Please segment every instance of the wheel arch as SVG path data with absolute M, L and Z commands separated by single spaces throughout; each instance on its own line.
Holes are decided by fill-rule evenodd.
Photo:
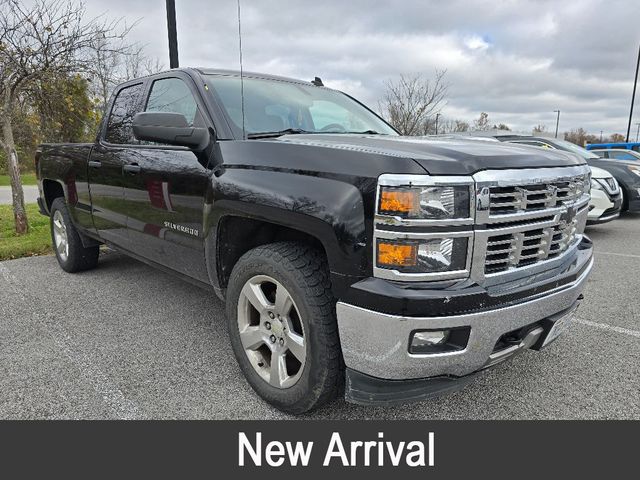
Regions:
M 46 207 L 49 214 L 51 213 L 51 208 L 53 201 L 57 198 L 62 197 L 67 199 L 67 193 L 64 185 L 62 181 L 46 178 L 42 179 L 42 190 Z
M 306 230 L 270 220 L 234 214 L 226 214 L 219 219 L 215 234 L 207 244 L 206 252 L 209 274 L 215 286 L 224 295 L 232 270 L 240 258 L 249 251 L 259 246 L 282 241 L 290 241 L 308 244 L 320 251 L 330 264 L 330 251 L 336 247 L 329 244 L 325 235 L 324 242 L 316 229 Z

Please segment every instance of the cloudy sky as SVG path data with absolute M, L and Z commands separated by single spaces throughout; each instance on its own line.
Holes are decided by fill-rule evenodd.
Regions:
M 518 130 L 529 131 L 535 125 L 544 123 L 550 131 L 556 127 L 554 110 L 561 109 L 560 131 L 582 127 L 595 134 L 625 133 L 640 36 L 640 0 L 450 0 L 442 1 L 324 0 L 320 1 L 288 0 L 241 0 L 244 69 L 307 79 L 320 76 L 326 85 L 343 90 L 375 107 L 384 89 L 384 81 L 404 73 L 420 73 L 431 77 L 436 69 L 446 69 L 450 87 L 447 104 L 442 111 L 444 117 L 474 120 L 481 111 L 488 112 L 491 123 L 503 122 Z M 205 66 L 238 69 L 237 11 L 236 0 L 176 0 L 180 62 L 182 66 Z M 139 22 L 131 35 L 131 39 L 146 44 L 149 55 L 158 57 L 168 66 L 165 4 L 164 0 L 85 0 L 90 14 L 102 13 Z M 636 122 L 640 122 L 640 102 L 637 98 L 632 133 L 635 138 Z

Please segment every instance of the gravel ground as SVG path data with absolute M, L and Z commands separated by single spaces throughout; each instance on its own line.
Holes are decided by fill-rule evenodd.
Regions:
M 0 419 L 105 419 L 126 418 L 271 419 L 288 418 L 259 399 L 241 376 L 228 342 L 222 303 L 205 291 L 111 251 L 102 256 L 98 269 L 73 276 L 62 272 L 53 256 L 28 258 L 0 263 Z M 572 329 L 543 352 L 529 352 L 478 376 L 474 383 L 462 391 L 420 403 L 390 408 L 359 407 L 338 400 L 307 418 L 358 419 L 596 419 L 627 418 L 640 419 L 640 305 L 637 300 L 640 263 L 640 216 L 628 215 L 617 221 L 588 229 L 597 251 L 596 267 L 585 291 L 585 299 Z

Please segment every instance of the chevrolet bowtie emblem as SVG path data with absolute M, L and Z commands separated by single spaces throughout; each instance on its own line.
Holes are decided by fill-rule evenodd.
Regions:
M 575 206 L 570 206 L 572 207 L 568 207 L 561 213 L 560 218 L 560 224 L 568 225 L 569 224 L 573 221 L 576 216 L 577 212 L 577 210 Z

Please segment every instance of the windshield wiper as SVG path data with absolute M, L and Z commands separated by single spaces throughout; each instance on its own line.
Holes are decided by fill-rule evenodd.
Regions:
M 251 133 L 247 135 L 247 139 L 267 138 L 272 137 L 276 137 L 284 135 L 293 134 L 310 134 L 316 132 L 307 131 L 302 129 L 294 128 L 290 128 L 279 131 Z
M 332 132 L 333 131 L 326 132 L 322 132 L 324 133 L 339 134 L 351 134 L 372 135 L 386 135 L 388 134 L 381 133 L 374 130 L 366 130 L 362 131 L 346 131 Z
M 348 133 L 357 134 L 378 135 L 388 135 L 386 134 L 369 129 L 369 130 L 362 131 L 358 132 L 350 132 Z

